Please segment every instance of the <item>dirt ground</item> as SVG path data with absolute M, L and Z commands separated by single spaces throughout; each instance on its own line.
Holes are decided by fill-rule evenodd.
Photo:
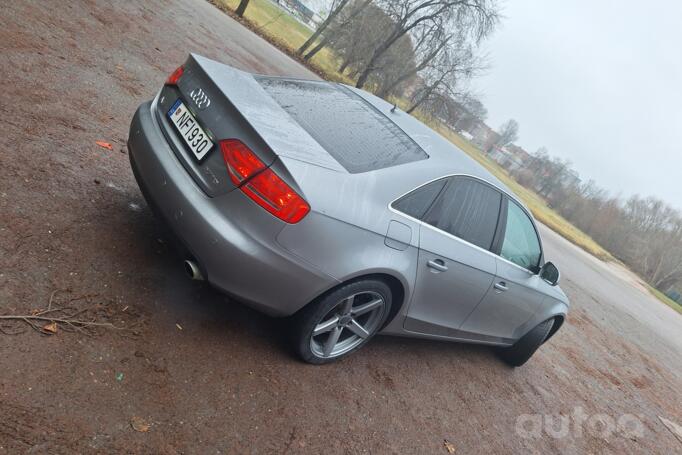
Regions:
M 0 324 L 7 332 L 25 328 L 22 334 L 0 334 L 0 454 L 31 453 L 448 453 L 444 439 L 459 453 L 681 453 L 682 443 L 660 422 L 659 416 L 682 424 L 682 317 L 633 286 L 627 279 L 550 233 L 544 232 L 549 256 L 563 268 L 563 287 L 573 302 L 566 326 L 523 369 L 508 369 L 485 347 L 381 337 L 347 360 L 322 367 L 306 366 L 291 355 L 285 344 L 286 321 L 270 319 L 185 278 L 179 257 L 169 247 L 162 227 L 153 219 L 132 177 L 125 148 L 129 120 L 138 104 L 152 97 L 167 75 L 193 51 L 254 72 L 309 76 L 308 72 L 203 0 L 151 0 L 0 1 L 0 67 L 2 71 L 0 154 L 0 314 L 25 314 L 52 304 L 96 309 L 109 321 L 132 330 L 100 330 L 92 336 L 60 330 L 55 335 L 42 335 L 20 323 Z M 517 425 L 523 416 L 571 417 L 578 407 L 589 416 L 603 415 L 615 421 L 627 414 L 635 416 L 642 431 L 607 431 L 594 420 L 560 438 L 548 431 L 533 435 Z M 97 139 L 112 143 L 113 151 L 94 144 Z

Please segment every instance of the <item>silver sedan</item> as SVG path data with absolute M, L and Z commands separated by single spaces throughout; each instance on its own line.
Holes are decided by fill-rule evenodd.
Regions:
M 133 117 L 128 143 L 133 172 L 148 203 L 184 245 L 186 270 L 192 278 L 207 280 L 211 285 L 270 315 L 290 317 L 295 349 L 306 362 L 326 363 L 356 351 L 378 333 L 493 345 L 505 362 L 519 367 L 563 325 L 569 302 L 558 286 L 559 270 L 544 258 L 541 240 L 530 212 L 502 183 L 448 141 L 411 116 L 367 92 L 333 83 L 253 75 L 194 54 L 170 76 L 154 100 L 141 105 Z

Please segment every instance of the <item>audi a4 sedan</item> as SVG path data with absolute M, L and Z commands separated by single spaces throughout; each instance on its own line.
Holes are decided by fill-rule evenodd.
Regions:
M 359 349 L 378 333 L 492 345 L 506 363 L 519 367 L 562 326 L 569 303 L 558 285 L 559 270 L 544 258 L 542 244 L 533 217 L 520 201 L 497 179 L 452 144 L 414 118 L 367 92 L 336 83 L 254 75 L 192 53 L 169 77 L 154 99 L 139 106 L 132 121 L 128 142 L 132 170 L 147 201 L 187 250 L 185 266 L 191 278 L 207 280 L 211 285 L 269 315 L 289 317 L 294 348 L 304 361 L 319 364 L 336 360 Z

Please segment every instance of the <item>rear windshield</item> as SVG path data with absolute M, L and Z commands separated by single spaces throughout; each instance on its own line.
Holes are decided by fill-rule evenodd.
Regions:
M 263 77 L 257 77 L 258 81 L 273 99 L 332 156 L 350 173 L 361 173 L 429 158 L 427 154 L 408 136 L 388 118 L 358 95 L 344 86 L 325 82 L 305 81 Z

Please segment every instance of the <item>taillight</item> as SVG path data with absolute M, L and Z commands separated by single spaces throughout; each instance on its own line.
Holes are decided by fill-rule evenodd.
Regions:
M 310 210 L 310 205 L 274 172 L 265 165 L 248 147 L 238 140 L 234 139 L 220 141 L 220 146 L 228 171 L 231 181 L 255 202 L 271 214 L 284 221 L 293 224 L 298 222 L 305 217 Z
M 243 182 L 266 168 L 265 164 L 245 145 L 241 141 L 234 139 L 220 141 L 220 147 L 228 169 L 228 173 L 233 183 L 238 186 Z
M 165 83 L 167 85 L 177 85 L 178 82 L 182 76 L 184 71 L 184 65 L 182 65 L 175 69 L 168 78 Z

